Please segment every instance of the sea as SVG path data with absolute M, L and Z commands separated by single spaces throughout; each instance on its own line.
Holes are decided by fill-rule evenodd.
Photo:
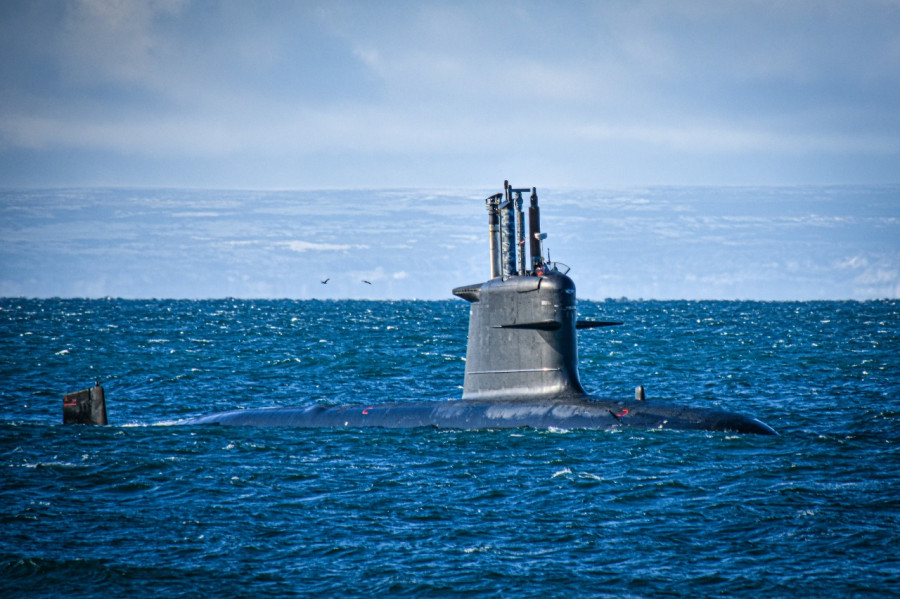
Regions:
M 712 406 L 755 416 L 780 432 L 776 437 L 676 430 L 311 430 L 185 426 L 179 422 L 192 416 L 240 408 L 459 399 L 462 389 L 469 304 L 461 300 L 404 301 L 252 299 L 180 300 L 4 298 L 0 308 L 0 597 L 651 597 L 900 597 L 900 301 L 674 301 L 628 300 L 579 301 L 579 318 L 622 321 L 621 326 L 579 332 L 579 369 L 583 385 L 596 396 L 629 398 L 643 384 L 648 400 Z M 62 425 L 62 395 L 99 383 L 105 388 L 110 426 Z

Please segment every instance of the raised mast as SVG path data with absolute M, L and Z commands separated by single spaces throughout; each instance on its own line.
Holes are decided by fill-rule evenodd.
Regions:
M 505 190 L 504 197 L 500 206 L 501 226 L 501 264 L 502 276 L 504 280 L 516 274 L 516 230 L 515 207 L 508 181 L 504 182 Z
M 489 240 L 490 262 L 490 279 L 501 277 L 500 234 L 500 202 L 503 196 L 499 193 L 489 197 L 485 200 L 487 209 L 489 216 Z
M 541 242 L 544 237 L 540 230 L 540 213 L 536 188 L 532 188 L 529 211 L 529 240 L 531 263 L 531 271 L 535 272 L 542 263 L 542 246 Z
M 540 218 L 536 188 L 512 188 L 508 181 L 504 181 L 504 192 L 492 195 L 484 200 L 489 216 L 490 279 L 501 277 L 505 280 L 512 276 L 522 276 L 533 274 L 543 262 L 541 251 L 541 240 L 547 236 L 540 232 Z M 528 211 L 528 225 L 527 236 L 522 194 L 530 192 L 530 205 Z M 526 244 L 530 255 L 530 263 L 526 256 Z

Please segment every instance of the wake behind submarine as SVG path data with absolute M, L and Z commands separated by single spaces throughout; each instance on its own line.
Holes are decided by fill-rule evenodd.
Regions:
M 489 227 L 490 280 L 455 288 L 453 294 L 471 303 L 463 394 L 461 400 L 404 402 L 370 405 L 289 407 L 235 410 L 184 420 L 187 425 L 269 426 L 317 428 L 386 428 L 503 429 L 525 427 L 540 429 L 668 429 L 722 431 L 777 435 L 771 427 L 752 417 L 726 411 L 645 400 L 642 386 L 637 388 L 634 400 L 612 400 L 589 395 L 579 383 L 576 330 L 622 324 L 617 322 L 577 321 L 575 283 L 567 275 L 568 267 L 545 260 L 542 254 L 542 234 L 536 188 L 514 189 L 504 181 L 504 192 L 486 198 Z M 531 260 L 526 264 L 526 240 L 522 194 L 530 192 L 527 243 Z

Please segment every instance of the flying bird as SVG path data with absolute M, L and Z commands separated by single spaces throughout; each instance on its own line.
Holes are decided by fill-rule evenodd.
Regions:
M 372 283 L 370 281 L 366 280 L 362 280 L 363 283 L 370 285 L 372 285 Z
M 328 283 L 330 279 L 331 278 L 327 278 L 323 280 L 322 279 L 321 284 L 323 284 L 323 285 Z

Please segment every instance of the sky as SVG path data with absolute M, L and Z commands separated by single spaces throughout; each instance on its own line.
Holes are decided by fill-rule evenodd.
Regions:
M 581 296 L 674 299 L 867 299 L 900 296 L 900 0 L 537 1 L 4 0 L 0 13 L 0 297 L 254 297 L 447 298 L 452 287 L 484 280 L 483 198 L 501 190 L 503 180 L 542 190 L 555 259 L 571 264 Z
M 458 1 L 400 2 L 185 0 L 5 0 L 0 11 L 0 188 L 37 188 L 128 186 L 216 189 L 309 189 L 493 187 L 506 178 L 540 186 L 581 188 L 640 185 L 800 185 L 900 183 L 900 0 L 682 1 Z

